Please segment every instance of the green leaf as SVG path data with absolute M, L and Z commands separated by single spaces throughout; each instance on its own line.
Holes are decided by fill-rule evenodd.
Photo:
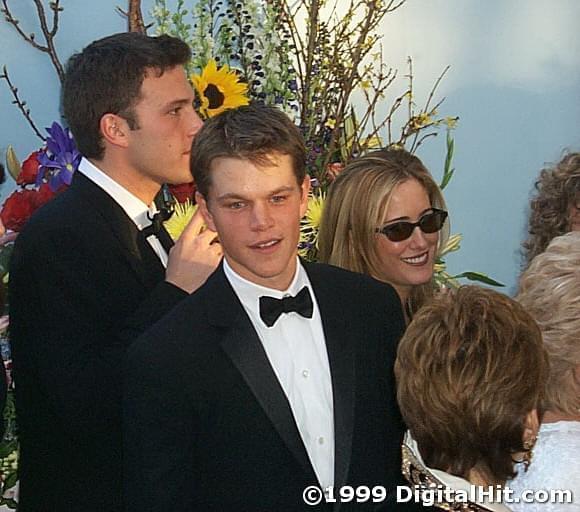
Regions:
M 504 284 L 495 280 L 491 278 L 485 274 L 478 272 L 467 271 L 456 275 L 451 277 L 455 279 L 465 278 L 471 281 L 475 281 L 484 283 L 489 285 L 501 287 L 505 286 Z
M 16 180 L 21 170 L 21 164 L 19 160 L 16 155 L 14 148 L 10 145 L 9 145 L 6 152 L 6 160 L 7 168 L 10 174 L 16 182 Z
M 440 187 L 443 190 L 448 184 L 452 177 L 454 173 L 455 169 L 451 167 L 454 151 L 454 140 L 451 136 L 451 130 L 447 130 L 446 144 L 447 150 L 444 168 L 444 172 Z
M 16 471 L 13 471 L 15 472 L 9 474 L 5 480 L 4 483 L 4 488 L 6 489 L 10 489 L 16 485 L 18 479 L 18 475 Z
M 440 187 L 442 191 L 448 184 L 452 177 L 454 173 L 455 169 L 450 169 L 452 170 L 444 174 Z
M 0 280 L 4 277 L 8 271 L 10 259 L 12 253 L 13 245 L 9 244 L 10 245 L 5 245 L 0 248 Z
M 17 449 L 17 441 L 15 440 L 5 441 L 3 440 L 0 444 L 0 459 L 4 459 L 5 458 Z

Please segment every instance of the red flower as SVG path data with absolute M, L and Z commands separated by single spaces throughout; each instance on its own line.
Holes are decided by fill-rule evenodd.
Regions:
M 188 199 L 192 202 L 194 202 L 193 198 L 194 198 L 195 189 L 194 182 L 177 185 L 169 185 L 168 188 L 171 193 L 179 203 L 185 203 Z
M 28 220 L 35 211 L 53 198 L 55 194 L 51 191 L 48 184 L 44 184 L 38 189 L 24 189 L 13 192 L 6 200 L 0 213 L 0 218 L 6 229 L 9 229 L 16 232 L 20 232 Z
M 21 170 L 16 181 L 18 185 L 35 184 L 37 175 L 39 167 L 39 163 L 37 158 L 40 152 L 39 150 L 35 152 L 31 153 L 29 157 L 22 163 Z
M 61 187 L 57 193 L 53 192 L 48 183 L 39 186 L 41 187 L 36 191 L 36 195 L 33 200 L 35 210 L 39 208 L 48 202 L 59 192 L 63 190 L 68 187 Z
M 35 190 L 30 190 L 24 189 L 13 192 L 6 200 L 0 213 L 0 218 L 6 228 L 15 231 L 20 231 L 32 214 L 35 209 L 34 204 L 34 199 L 37 193 Z

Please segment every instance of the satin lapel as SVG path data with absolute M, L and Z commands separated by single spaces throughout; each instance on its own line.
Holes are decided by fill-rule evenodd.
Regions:
M 80 172 L 74 173 L 71 189 L 82 196 L 82 200 L 90 204 L 95 215 L 100 215 L 109 227 L 111 231 L 125 250 L 124 253 L 128 262 L 142 283 L 148 286 L 159 281 L 164 274 L 163 266 L 148 243 L 140 234 L 135 224 L 127 215 L 117 202 L 112 199 L 107 193 Z
M 356 326 L 349 322 L 348 309 L 342 301 L 343 297 L 339 296 L 332 288 L 331 283 L 325 282 L 315 265 L 304 264 L 313 288 L 320 311 L 329 361 L 332 381 L 334 414 L 335 442 L 335 480 L 334 484 L 336 488 L 346 484 L 351 457 L 354 422 L 355 390 L 355 350 L 358 334 L 356 330 Z
M 233 362 L 285 444 L 307 473 L 314 474 L 288 401 L 270 364 L 261 342 L 250 320 L 226 278 L 221 266 L 208 281 L 208 285 L 214 288 L 208 296 L 212 298 L 208 301 L 208 316 L 212 324 L 228 328 L 221 342 L 222 348 Z

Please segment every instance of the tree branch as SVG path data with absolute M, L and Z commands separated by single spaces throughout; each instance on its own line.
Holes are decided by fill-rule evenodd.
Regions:
M 3 72 L 0 76 L 0 79 L 4 79 L 7 83 L 14 99 L 12 103 L 16 105 L 23 115 L 32 129 L 39 138 L 44 142 L 46 139 L 41 133 L 34 123 L 30 115 L 30 110 L 26 106 L 26 101 L 21 100 L 18 95 L 18 90 L 12 83 L 9 77 L 8 72 L 6 66 L 3 66 Z
M 46 43 L 45 51 L 48 53 L 61 83 L 64 81 L 64 69 L 58 57 L 54 43 L 54 38 L 58 29 L 58 22 L 59 12 L 63 10 L 59 5 L 59 0 L 50 3 L 50 7 L 53 11 L 53 26 L 51 30 L 48 27 L 46 16 L 41 0 L 34 0 L 37 10 L 39 20 Z
M 5 15 L 6 21 L 13 26 L 19 35 L 29 44 L 36 49 L 49 55 L 61 83 L 64 78 L 64 69 L 58 57 L 54 43 L 54 39 L 58 30 L 58 25 L 59 13 L 62 9 L 59 4 L 60 0 L 56 0 L 50 3 L 50 7 L 53 12 L 53 22 L 51 30 L 48 26 L 45 10 L 41 0 L 33 0 L 36 8 L 39 21 L 46 45 L 39 44 L 36 40 L 34 33 L 26 34 L 21 28 L 17 19 L 12 14 L 8 6 L 8 0 L 1 0 L 2 4 L 1 12 Z
M 148 29 L 150 25 L 145 26 L 144 22 L 141 9 L 141 0 L 129 0 L 128 7 L 128 11 L 123 10 L 119 7 L 116 8 L 119 13 L 123 16 L 127 18 L 128 26 L 128 32 L 136 32 L 146 34 Z

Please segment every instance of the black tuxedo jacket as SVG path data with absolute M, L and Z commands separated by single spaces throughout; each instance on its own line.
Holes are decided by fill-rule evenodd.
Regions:
M 309 507 L 301 500 L 304 488 L 318 483 L 289 405 L 255 330 L 220 266 L 203 287 L 184 301 L 136 342 L 129 350 L 125 405 L 126 476 L 128 508 L 130 512 L 165 511 L 171 512 L 214 511 L 278 511 L 331 510 L 330 506 Z M 393 369 L 397 343 L 404 327 L 400 302 L 393 289 L 370 278 L 325 265 L 305 264 L 321 312 L 333 387 L 335 433 L 335 485 L 390 485 L 399 480 L 402 426 L 395 399 Z M 376 504 L 360 504 L 356 510 L 372 509 Z M 343 504 L 341 510 L 348 510 L 350 506 Z
M 107 194 L 82 174 L 75 173 L 71 187 L 41 209 L 34 215 L 16 241 L 10 269 L 10 321 L 21 455 L 20 466 L 20 512 L 58 511 L 107 512 L 122 510 L 122 433 L 121 429 L 122 371 L 127 347 L 134 338 L 186 296 L 185 292 L 164 281 L 164 268 L 152 249 L 120 206 Z

